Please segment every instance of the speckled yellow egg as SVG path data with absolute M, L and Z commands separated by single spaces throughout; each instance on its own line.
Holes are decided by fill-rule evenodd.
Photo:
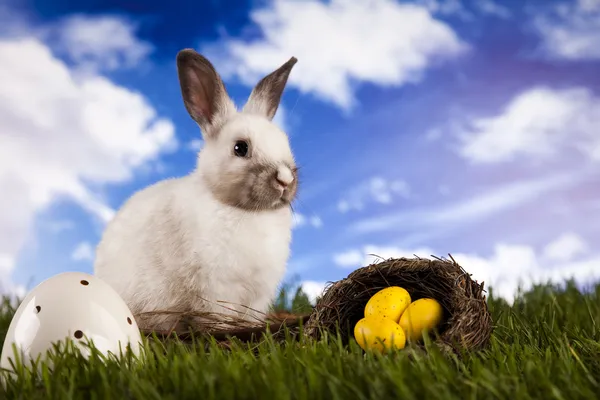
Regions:
M 365 306 L 364 317 L 377 316 L 388 318 L 396 322 L 398 322 L 402 314 L 411 302 L 410 294 L 404 288 L 393 286 L 381 290 L 371 297 Z
M 406 335 L 407 339 L 414 341 L 421 340 L 425 331 L 430 331 L 436 328 L 442 320 L 443 313 L 443 309 L 439 302 L 434 299 L 428 298 L 423 298 L 415 301 L 408 306 L 400 318 L 399 323 Z
M 398 349 L 404 348 L 406 343 L 406 338 L 404 333 L 400 326 L 391 319 L 378 316 L 372 316 L 361 319 L 356 323 L 354 330 L 354 336 L 360 347 L 364 350 L 375 350 L 383 353 L 393 348 Z

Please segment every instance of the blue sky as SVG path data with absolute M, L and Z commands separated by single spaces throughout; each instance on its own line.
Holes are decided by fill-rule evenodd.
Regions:
M 600 204 L 600 0 L 554 1 L 429 0 L 409 1 L 378 0 L 272 1 L 145 2 L 143 6 L 110 1 L 10 1 L 0 8 L 0 180 L 0 281 L 5 291 L 22 291 L 57 273 L 70 270 L 92 272 L 93 250 L 113 213 L 133 192 L 162 179 L 187 174 L 194 166 L 201 133 L 183 108 L 175 67 L 175 54 L 191 46 L 209 57 L 221 73 L 232 98 L 241 106 L 257 81 L 294 55 L 299 60 L 291 75 L 276 121 L 287 130 L 302 175 L 288 277 L 299 276 L 312 296 L 328 281 L 344 278 L 353 269 L 374 260 L 372 256 L 451 255 L 478 279 L 494 285 L 509 299 L 518 284 L 573 276 L 582 282 L 600 278 L 599 228 Z

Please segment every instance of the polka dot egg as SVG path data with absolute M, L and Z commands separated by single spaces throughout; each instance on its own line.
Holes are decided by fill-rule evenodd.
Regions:
M 14 358 L 13 344 L 21 355 L 21 361 L 28 365 L 40 355 L 44 358 L 47 351 L 52 349 L 52 344 L 70 337 L 79 348 L 84 356 L 89 356 L 89 349 L 85 346 L 88 340 L 92 341 L 95 348 L 105 355 L 111 353 L 118 356 L 126 351 L 128 344 L 134 355 L 138 356 L 140 351 L 141 336 L 137 325 L 128 307 L 121 297 L 105 282 L 94 276 L 79 272 L 66 272 L 54 276 L 42 282 L 27 295 L 18 308 L 12 320 L 7 333 L 0 358 L 0 368 L 11 369 L 9 358 Z

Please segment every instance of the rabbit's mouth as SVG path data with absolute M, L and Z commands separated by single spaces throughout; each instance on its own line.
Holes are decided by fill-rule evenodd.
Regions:
M 287 207 L 290 207 L 294 199 L 294 193 L 286 189 L 282 190 L 277 190 L 270 193 L 270 195 L 262 192 L 260 196 L 253 199 L 249 198 L 242 202 L 238 202 L 237 207 L 251 211 L 259 212 L 260 211 L 272 211 Z
M 295 192 L 286 187 L 286 188 L 277 187 L 274 198 L 264 200 L 271 202 L 268 207 L 263 207 L 263 209 L 269 209 L 273 210 L 281 208 L 290 206 L 294 199 Z
M 284 190 L 278 199 L 274 201 L 271 207 L 275 209 L 286 206 L 290 206 L 293 200 L 293 198 L 287 190 Z
M 284 206 L 285 205 L 289 205 L 291 204 L 293 200 L 295 195 L 295 191 L 293 191 L 287 188 L 286 188 L 281 191 L 280 202 L 282 202 Z

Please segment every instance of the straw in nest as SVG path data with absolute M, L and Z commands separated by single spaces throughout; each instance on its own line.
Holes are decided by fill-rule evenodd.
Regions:
M 364 308 L 370 297 L 383 288 L 391 286 L 400 286 L 408 291 L 413 301 L 424 297 L 437 299 L 444 309 L 444 318 L 435 341 L 444 350 L 448 350 L 458 353 L 464 350 L 478 350 L 487 346 L 492 330 L 492 322 L 483 291 L 483 282 L 479 284 L 459 265 L 455 261 L 438 258 L 431 260 L 417 257 L 413 259 L 402 258 L 385 260 L 356 270 L 346 278 L 329 285 L 318 302 L 305 327 L 305 335 L 318 339 L 324 331 L 335 334 L 338 328 L 343 342 L 347 344 L 353 333 L 354 326 L 364 315 Z

